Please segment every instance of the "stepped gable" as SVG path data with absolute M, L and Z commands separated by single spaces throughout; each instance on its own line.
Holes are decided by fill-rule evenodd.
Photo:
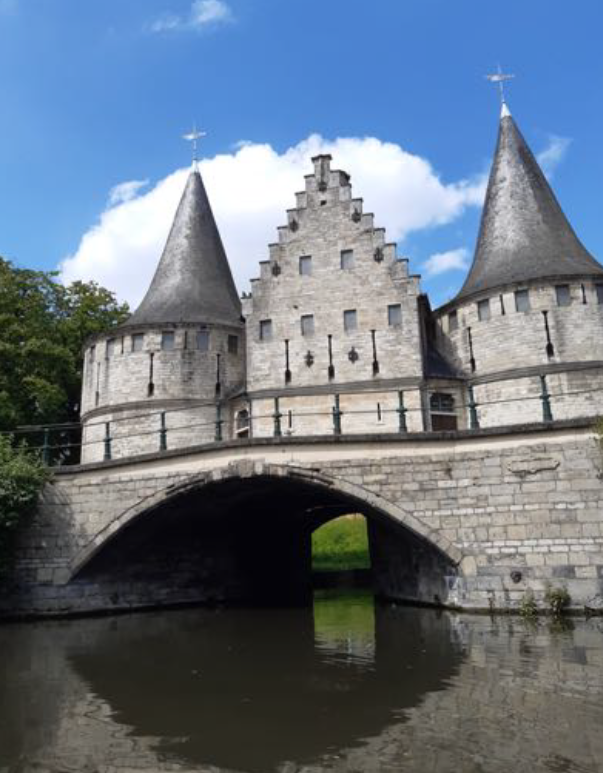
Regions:
M 241 325 L 241 305 L 222 242 L 200 174 L 195 168 L 190 174 L 175 216 L 171 230 L 151 284 L 143 300 L 126 325 L 154 325 L 188 323 L 209 323 L 233 325 Z
M 515 283 L 542 278 L 554 279 L 593 275 L 599 277 L 603 276 L 603 268 L 584 247 L 573 230 L 535 158 L 516 125 L 507 107 L 503 103 L 497 145 L 488 185 L 474 260 L 466 280 L 455 301 L 463 300 L 476 293 Z

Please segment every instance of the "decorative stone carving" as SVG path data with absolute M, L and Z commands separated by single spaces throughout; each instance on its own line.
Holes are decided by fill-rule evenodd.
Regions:
M 299 227 L 299 223 L 298 222 L 295 218 L 291 218 L 289 222 L 289 227 L 292 232 L 296 232 L 297 231 Z
M 305 363 L 307 367 L 311 367 L 314 363 L 314 356 L 310 350 L 308 350 L 305 356 Z
M 374 261 L 378 263 L 381 263 L 384 259 L 383 249 L 381 247 L 377 247 L 374 252 Z
M 282 272 L 282 270 L 278 262 L 274 262 L 271 268 L 271 272 L 273 276 L 278 277 Z
M 355 347 L 352 347 L 348 353 L 348 357 L 349 361 L 353 363 L 353 364 L 357 362 L 359 358 L 359 355 Z
M 352 212 L 351 218 L 353 222 L 358 223 L 360 222 L 362 216 L 360 211 L 358 209 L 354 209 L 353 214 Z
M 552 457 L 529 457 L 525 458 L 517 459 L 508 462 L 507 469 L 513 474 L 521 478 L 537 474 L 540 472 L 556 470 L 560 465 L 560 461 Z

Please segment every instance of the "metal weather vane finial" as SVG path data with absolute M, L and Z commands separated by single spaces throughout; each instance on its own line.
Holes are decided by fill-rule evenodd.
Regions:
M 501 103 L 503 105 L 505 104 L 505 100 L 504 87 L 503 85 L 505 81 L 513 79 L 516 76 L 512 74 L 507 74 L 503 73 L 499 64 L 497 69 L 497 73 L 489 74 L 485 76 L 490 82 L 498 84 L 499 89 L 500 93 Z
M 207 133 L 203 131 L 198 131 L 195 124 L 193 124 L 193 130 L 188 133 L 183 135 L 183 139 L 184 139 L 192 143 L 192 156 L 193 164 L 196 169 L 198 161 L 197 148 L 197 141 L 201 138 L 205 137 Z

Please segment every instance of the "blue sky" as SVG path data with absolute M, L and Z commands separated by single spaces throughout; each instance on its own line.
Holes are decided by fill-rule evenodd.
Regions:
M 207 0 L 0 0 L 0 86 L 2 117 L 0 125 L 0 254 L 28 267 L 55 268 L 68 258 L 66 277 L 96 278 L 135 303 L 159 255 L 191 156 L 180 136 L 196 121 L 209 132 L 201 146 L 206 182 L 242 290 L 274 235 L 310 167 L 308 152 L 327 147 L 333 151 L 335 165 L 351 171 L 355 195 L 364 196 L 378 223 L 387 226 L 436 304 L 458 290 L 476 240 L 480 209 L 476 201 L 494 149 L 499 109 L 496 93 L 483 77 L 499 63 L 517 76 L 507 91 L 511 111 L 535 153 L 547 153 L 553 187 L 584 244 L 600 259 L 603 255 L 600 215 L 603 190 L 603 103 L 602 4 L 596 0 L 578 0 L 573 3 L 507 0 L 506 4 L 467 0 Z M 407 214 L 416 199 L 425 210 Z M 453 255 L 437 264 L 433 255 Z M 436 265 L 450 269 L 433 274 Z

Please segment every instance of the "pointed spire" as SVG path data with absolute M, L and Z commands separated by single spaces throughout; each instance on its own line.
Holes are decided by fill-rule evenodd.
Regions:
M 513 283 L 537 279 L 595 275 L 599 277 L 603 276 L 603 268 L 582 245 L 564 214 L 552 190 L 536 160 L 516 125 L 505 102 L 503 102 L 497 146 L 489 180 L 474 259 L 467 278 L 456 300 L 464 299 L 475 293 L 496 288 Z
M 239 324 L 241 316 L 240 301 L 200 173 L 194 169 L 190 174 L 162 255 L 151 284 L 142 302 L 126 324 L 206 323 Z

